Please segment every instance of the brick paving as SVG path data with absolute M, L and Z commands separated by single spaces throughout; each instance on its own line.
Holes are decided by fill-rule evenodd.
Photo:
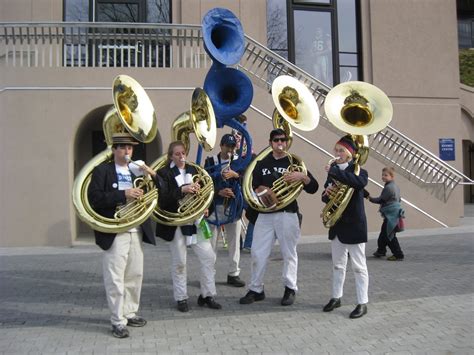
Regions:
M 188 255 L 190 312 L 185 314 L 176 311 L 172 296 L 169 249 L 164 241 L 156 247 L 145 246 L 146 265 L 140 312 L 149 322 L 144 328 L 130 328 L 131 338 L 118 340 L 111 336 L 105 294 L 102 282 L 100 249 L 92 245 L 83 245 L 70 248 L 0 248 L 0 353 L 7 354 L 220 354 L 474 354 L 473 251 L 473 233 L 467 228 L 434 233 L 408 233 L 400 239 L 406 258 L 402 263 L 368 258 L 370 280 L 369 295 L 369 313 L 361 319 L 351 320 L 348 316 L 356 302 L 353 276 L 349 266 L 342 307 L 330 313 L 321 312 L 322 306 L 330 299 L 331 279 L 330 243 L 324 238 L 304 237 L 299 247 L 299 290 L 294 306 L 282 307 L 279 303 L 284 290 L 281 281 L 282 260 L 276 245 L 267 269 L 265 290 L 267 297 L 264 301 L 249 305 L 240 305 L 237 300 L 245 294 L 245 289 L 226 287 L 226 250 L 219 250 L 216 276 L 219 301 L 224 308 L 218 311 L 198 307 L 196 301 L 199 290 L 196 259 L 191 250 Z M 241 277 L 248 282 L 250 270 L 250 254 L 242 254 Z M 367 254 L 371 255 L 377 245 L 373 235 L 367 245 Z

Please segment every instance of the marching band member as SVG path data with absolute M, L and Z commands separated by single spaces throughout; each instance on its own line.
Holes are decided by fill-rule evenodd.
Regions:
M 248 304 L 265 299 L 263 278 L 272 247 L 276 239 L 278 239 L 284 262 L 282 275 L 285 289 L 281 304 L 285 306 L 293 304 L 295 299 L 295 294 L 297 290 L 297 273 L 298 259 L 296 246 L 300 236 L 300 226 L 298 216 L 298 206 L 296 200 L 283 209 L 266 213 L 260 212 L 256 221 L 251 252 L 252 265 L 251 270 L 251 280 L 248 293 L 240 299 L 240 304 Z M 286 173 L 290 161 L 286 153 L 288 137 L 283 129 L 275 129 L 271 131 L 269 143 L 273 151 L 256 164 L 253 174 L 253 189 L 266 185 L 270 191 L 273 182 L 283 175 L 285 181 L 290 183 L 300 181 L 304 183 L 304 190 L 308 193 L 314 194 L 318 188 L 318 183 L 310 173 L 294 172 Z
M 240 256 L 240 251 L 241 217 L 243 205 L 243 198 L 240 186 L 240 173 L 233 170 L 232 161 L 235 155 L 236 139 L 234 135 L 230 134 L 225 134 L 222 138 L 220 144 L 221 151 L 218 155 L 208 157 L 205 162 L 205 168 L 213 179 L 215 190 L 214 200 L 212 204 L 213 210 L 208 218 L 213 235 L 211 242 L 214 250 L 217 254 L 217 242 L 219 229 L 224 225 L 226 238 L 228 245 L 229 269 L 227 279 L 227 284 L 236 287 L 244 287 L 246 283 L 239 278 L 240 270 L 239 266 Z
M 322 201 L 326 203 L 330 201 L 329 193 L 334 188 L 333 179 L 354 188 L 354 192 L 347 206 L 339 220 L 329 230 L 329 237 L 331 241 L 333 272 L 332 298 L 323 308 L 323 312 L 329 312 L 341 306 L 341 300 L 346 272 L 347 261 L 349 253 L 355 278 L 358 304 L 351 314 L 349 318 L 359 318 L 367 313 L 369 275 L 366 264 L 365 247 L 367 240 L 367 224 L 364 206 L 364 188 L 368 182 L 367 170 L 361 169 L 359 175 L 354 174 L 354 166 L 352 159 L 357 152 L 357 146 L 349 134 L 341 138 L 335 145 L 334 151 L 336 159 L 331 165 L 327 165 L 325 169 L 328 173 L 325 189 L 322 195 Z
M 216 256 L 209 240 L 201 238 L 196 239 L 196 225 L 168 226 L 157 222 L 156 235 L 161 238 L 170 242 L 170 247 L 172 262 L 172 274 L 174 298 L 177 303 L 177 309 L 181 312 L 188 312 L 187 275 L 186 259 L 187 255 L 187 246 L 191 247 L 199 259 L 200 267 L 200 285 L 201 293 L 198 298 L 198 306 L 206 305 L 213 309 L 221 309 L 221 305 L 216 302 L 214 298 L 216 294 L 215 277 L 215 266 Z M 192 178 L 197 172 L 194 167 L 186 164 L 186 152 L 184 143 L 180 141 L 171 142 L 168 148 L 166 165 L 156 173 L 163 179 L 164 192 L 159 194 L 158 201 L 161 208 L 176 213 L 179 205 L 178 201 L 182 199 L 188 194 L 194 194 L 199 191 L 200 187 L 199 183 L 193 183 Z
M 146 324 L 146 320 L 141 317 L 137 316 L 143 279 L 143 252 L 141 239 L 146 243 L 155 244 L 151 223 L 149 219 L 140 226 L 133 228 L 123 233 L 113 234 L 94 231 L 96 243 L 103 251 L 103 274 L 108 306 L 111 313 L 112 333 L 114 337 L 125 338 L 129 336 L 129 332 L 126 326 L 141 327 Z M 114 133 L 112 139 L 113 161 L 103 163 L 94 168 L 88 192 L 88 198 L 94 210 L 105 217 L 113 218 L 117 205 L 126 204 L 127 200 L 136 199 L 143 195 L 143 190 L 133 187 L 133 181 L 136 176 L 129 169 L 128 162 L 133 153 L 133 146 L 139 144 L 129 133 Z M 153 170 L 145 165 L 141 165 L 140 169 L 154 176 Z

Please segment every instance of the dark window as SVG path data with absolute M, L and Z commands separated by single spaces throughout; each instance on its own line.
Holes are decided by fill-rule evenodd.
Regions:
M 360 26 L 359 21 L 359 0 L 267 0 L 267 44 L 270 49 L 286 58 L 319 80 L 330 86 L 334 86 L 340 82 L 352 80 L 361 80 Z
M 458 19 L 458 33 L 459 47 L 462 48 L 473 48 L 474 46 L 474 18 L 472 19 Z
M 97 22 L 129 22 L 127 23 L 145 22 L 145 16 L 144 16 L 146 12 L 144 6 L 143 1 L 129 1 L 125 2 L 101 0 L 97 0 L 96 4 L 95 15 Z
M 332 23 L 331 12 L 310 11 L 302 10 L 296 10 L 293 12 L 294 20 L 293 30 L 294 38 L 294 63 L 301 68 L 323 82 L 330 86 L 333 86 L 333 63 L 332 40 Z
M 64 0 L 64 20 L 67 22 L 92 22 L 96 21 L 103 22 L 134 22 L 157 23 L 171 23 L 171 0 Z
M 170 67 L 170 45 L 164 36 L 159 37 L 163 30 L 149 29 L 103 28 L 99 29 L 77 28 L 66 28 L 67 35 L 65 39 L 65 57 L 67 66 L 81 66 L 138 67 L 146 66 L 153 67 Z M 132 23 L 171 23 L 171 0 L 64 0 L 64 15 L 65 21 L 115 22 Z M 92 32 L 89 37 L 87 31 Z
M 339 82 L 342 82 L 354 80 L 359 80 L 358 69 L 359 65 L 357 29 L 356 12 L 357 12 L 355 0 L 337 1 L 338 38 L 339 62 Z
M 64 0 L 64 20 L 67 22 L 86 22 L 90 21 L 90 0 Z
M 288 59 L 288 41 L 287 28 L 288 24 L 287 19 L 287 8 L 284 0 L 267 0 L 267 46 L 270 50 L 274 51 L 286 59 Z

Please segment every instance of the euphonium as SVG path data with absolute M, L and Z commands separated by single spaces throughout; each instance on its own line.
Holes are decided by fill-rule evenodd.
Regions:
M 212 105 L 207 95 L 204 90 L 200 88 L 196 88 L 193 93 L 192 97 L 190 110 L 185 112 L 176 118 L 172 127 L 172 141 L 181 140 L 184 144 L 186 148 L 186 155 L 189 151 L 190 145 L 189 134 L 194 133 L 197 139 L 206 151 L 210 151 L 214 146 L 216 138 L 216 122 Z M 162 209 L 158 204 L 154 209 L 152 216 L 154 220 L 162 224 L 174 226 L 189 224 L 201 217 L 212 201 L 214 194 L 214 188 L 212 179 L 206 171 L 198 165 L 190 162 L 186 162 L 195 168 L 198 172 L 193 178 L 193 182 L 198 182 L 200 185 L 200 190 L 195 194 L 189 194 L 182 199 L 177 212 L 172 212 Z M 164 167 L 167 161 L 166 154 L 161 157 L 151 164 L 151 168 L 156 171 Z
M 353 158 L 355 167 L 354 174 L 359 176 L 360 170 L 360 166 L 366 162 L 369 152 L 369 148 L 367 135 L 375 133 L 385 128 L 391 120 L 393 113 L 393 107 L 388 97 L 378 88 L 368 83 L 355 81 L 340 84 L 335 87 L 328 93 L 324 105 L 326 115 L 331 123 L 341 130 L 350 134 L 357 146 L 357 150 Z M 330 194 L 330 200 L 323 209 L 321 216 L 325 227 L 329 228 L 336 224 L 346 208 L 354 192 L 353 188 L 336 180 L 334 184 L 335 187 Z
M 291 125 L 303 130 L 308 131 L 315 129 L 319 122 L 319 110 L 316 101 L 306 86 L 294 78 L 289 76 L 280 76 L 275 79 L 272 85 L 272 96 L 276 108 L 273 113 L 272 119 L 274 128 L 282 128 L 285 132 L 288 139 L 288 148 L 290 147 L 292 139 L 292 132 Z M 275 210 L 279 210 L 287 206 L 297 198 L 303 188 L 303 182 L 287 183 L 282 176 L 273 183 L 272 189 L 276 196 L 278 201 L 276 205 L 272 208 L 266 207 L 261 203 L 253 190 L 253 183 L 252 174 L 258 161 L 264 159 L 267 155 L 272 153 L 272 148 L 268 147 L 261 152 L 249 165 L 244 176 L 243 185 L 243 191 L 244 197 L 248 204 L 254 209 L 260 212 L 267 212 Z M 307 170 L 303 160 L 296 155 L 285 151 L 290 160 L 290 164 L 287 169 L 287 173 L 298 171 L 306 174 Z
M 79 218 L 95 230 L 107 233 L 120 233 L 142 224 L 151 214 L 157 203 L 157 191 L 152 180 L 148 178 L 135 179 L 134 186 L 144 190 L 144 195 L 140 198 L 128 203 L 117 210 L 113 218 L 107 218 L 95 212 L 91 206 L 87 195 L 93 169 L 98 165 L 112 159 L 113 155 L 111 150 L 113 133 L 128 131 L 135 139 L 144 143 L 150 143 L 156 135 L 157 125 L 155 113 L 150 100 L 141 86 L 131 77 L 124 75 L 119 75 L 114 79 L 113 88 L 114 106 L 109 109 L 103 120 L 103 127 L 107 148 L 93 158 L 83 167 L 74 180 L 72 195 L 74 207 Z

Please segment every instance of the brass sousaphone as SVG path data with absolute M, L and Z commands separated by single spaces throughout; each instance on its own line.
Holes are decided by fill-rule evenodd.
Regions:
M 359 175 L 360 171 L 360 166 L 366 162 L 369 152 L 368 135 L 373 134 L 380 131 L 386 127 L 392 119 L 393 109 L 391 102 L 385 93 L 381 90 L 373 85 L 364 82 L 356 81 L 340 83 L 328 93 L 324 105 L 325 112 L 328 119 L 333 125 L 342 131 L 350 134 L 357 147 L 357 151 L 353 159 L 355 166 L 354 174 Z M 336 187 L 332 192 L 330 196 L 330 200 L 324 208 L 321 214 L 325 227 L 330 228 L 337 222 L 346 208 L 352 196 L 354 189 L 337 181 L 335 183 Z
M 296 79 L 290 76 L 283 75 L 276 78 L 272 85 L 272 97 L 276 108 L 273 113 L 272 120 L 274 128 L 280 128 L 284 130 L 288 138 L 287 148 L 289 149 L 292 141 L 292 126 L 304 131 L 310 131 L 316 128 L 319 122 L 319 109 L 313 96 L 307 87 L 302 83 Z M 272 153 L 272 148 L 268 147 L 261 152 L 250 164 L 247 168 L 244 178 L 242 186 L 244 198 L 251 207 L 260 212 L 277 211 L 287 206 L 297 198 L 303 188 L 303 182 L 288 183 L 281 177 L 274 182 L 271 188 L 277 197 L 277 203 L 273 206 L 264 206 L 253 189 L 253 180 L 252 175 L 257 163 L 268 155 Z M 291 164 L 287 167 L 287 172 L 299 171 L 307 174 L 305 163 L 297 155 L 286 152 Z
M 95 212 L 90 203 L 87 195 L 93 170 L 97 165 L 113 159 L 112 146 L 112 134 L 122 132 L 128 132 L 137 140 L 144 143 L 149 143 L 155 138 L 157 131 L 157 122 L 155 113 L 152 103 L 142 87 L 131 77 L 124 75 L 119 75 L 113 81 L 113 105 L 107 112 L 103 121 L 103 127 L 107 148 L 89 161 L 81 170 L 75 178 L 72 192 L 73 204 L 79 218 L 93 229 L 99 231 L 107 233 L 121 233 L 141 224 L 150 217 L 157 203 L 157 191 L 152 180 L 145 178 L 139 178 L 135 180 L 135 187 L 142 188 L 145 192 L 143 196 L 119 208 L 113 218 L 107 218 Z
M 183 113 L 176 118 L 172 126 L 172 141 L 180 140 L 184 143 L 186 150 L 186 156 L 189 152 L 190 146 L 189 134 L 194 133 L 198 141 L 206 151 L 212 150 L 215 144 L 217 128 L 216 127 L 216 121 L 212 105 L 207 95 L 204 90 L 200 88 L 196 88 L 193 93 L 192 97 L 190 110 Z M 212 202 L 214 194 L 214 187 L 212 179 L 208 173 L 200 166 L 191 162 L 186 162 L 195 168 L 198 172 L 193 178 L 193 182 L 199 182 L 201 189 L 195 194 L 189 194 L 181 201 L 180 206 L 177 212 L 173 212 L 162 209 L 158 204 L 155 208 L 152 215 L 153 220 L 165 225 L 176 226 L 189 224 L 201 217 Z M 167 161 L 167 156 L 166 154 L 161 157 L 151 164 L 151 168 L 156 171 L 164 167 Z

